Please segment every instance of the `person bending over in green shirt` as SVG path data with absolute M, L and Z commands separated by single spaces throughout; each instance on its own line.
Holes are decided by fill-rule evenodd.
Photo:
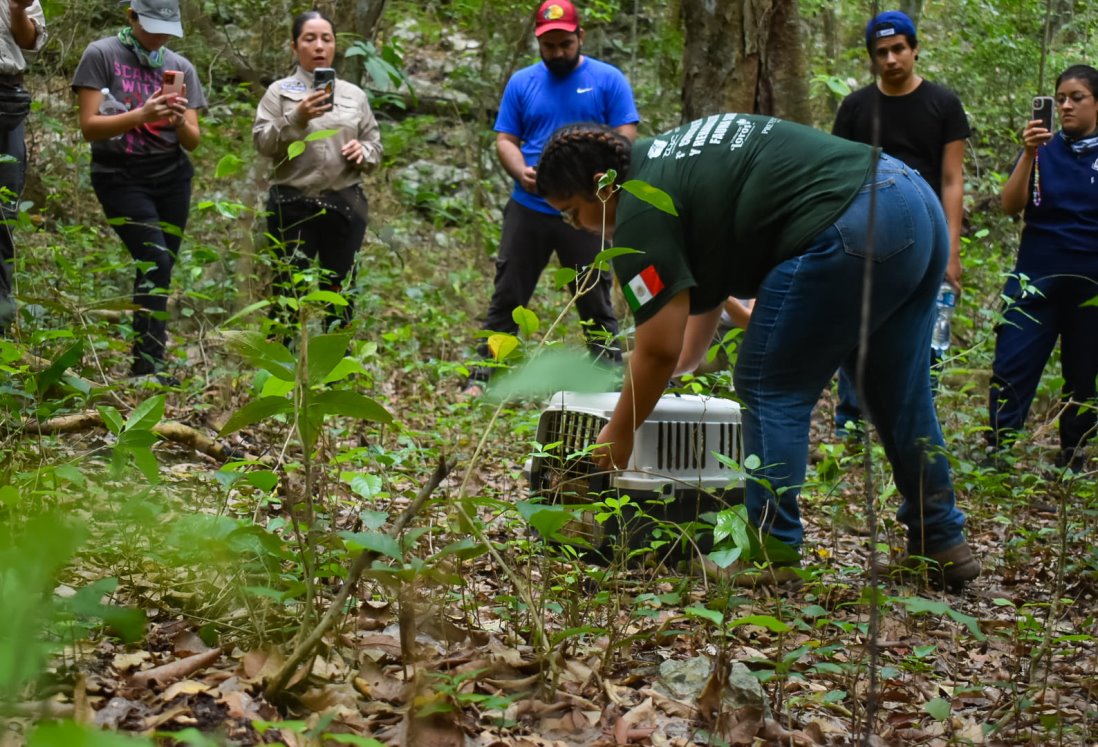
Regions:
M 745 406 L 743 428 L 745 451 L 759 459 L 745 490 L 748 514 L 755 527 L 796 548 L 804 542 L 797 497 L 806 472 L 811 411 L 837 367 L 852 371 L 858 354 L 864 262 L 873 261 L 868 343 L 865 349 L 866 410 L 879 432 L 903 500 L 897 516 L 908 528 L 908 554 L 930 558 L 934 581 L 956 588 L 979 575 L 980 567 L 963 536 L 964 515 L 958 510 L 942 436 L 932 401 L 925 352 L 929 348 L 935 300 L 949 256 L 949 235 L 942 207 L 930 186 L 909 167 L 864 145 L 772 117 L 729 113 L 698 120 L 634 145 L 599 124 L 572 125 L 558 130 L 544 149 L 536 178 L 538 190 L 565 220 L 595 233 L 605 224 L 616 245 L 637 250 L 612 261 L 636 321 L 636 337 L 627 380 L 615 412 L 599 436 L 602 469 L 628 463 L 635 430 L 651 412 L 672 375 L 694 369 L 710 344 L 723 301 L 730 295 L 756 298 L 734 373 L 734 385 Z M 619 188 L 627 179 L 644 182 L 670 195 L 676 216 Z M 870 201 L 875 191 L 876 202 L 871 225 Z

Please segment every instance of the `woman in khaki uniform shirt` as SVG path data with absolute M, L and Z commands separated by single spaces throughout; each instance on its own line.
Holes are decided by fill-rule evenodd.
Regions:
M 292 28 L 292 49 L 298 60 L 293 75 L 273 83 L 261 100 L 253 127 L 253 141 L 257 151 L 273 161 L 268 204 L 268 230 L 275 242 L 276 263 L 274 286 L 282 294 L 295 295 L 293 276 L 318 261 L 321 272 L 319 288 L 336 292 L 354 283 L 354 259 L 365 237 L 368 204 L 361 186 L 361 175 L 379 164 L 382 153 L 378 127 L 364 91 L 348 81 L 336 79 L 331 102 L 324 91 L 314 88 L 314 70 L 333 65 L 336 49 L 333 23 L 319 11 L 306 11 L 295 18 Z M 330 306 L 328 322 L 347 323 L 354 312 L 349 298 L 339 312 Z M 335 134 L 304 143 L 309 133 L 334 129 Z

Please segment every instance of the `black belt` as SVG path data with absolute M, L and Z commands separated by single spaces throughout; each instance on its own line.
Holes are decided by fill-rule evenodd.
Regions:
M 18 73 L 10 74 L 0 73 L 0 84 L 15 85 L 23 85 L 24 77 L 23 73 Z

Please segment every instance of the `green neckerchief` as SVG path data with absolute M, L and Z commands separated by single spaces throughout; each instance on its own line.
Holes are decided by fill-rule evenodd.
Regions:
M 142 64 L 147 67 L 154 69 L 162 68 L 164 64 L 164 49 L 163 47 L 151 52 L 145 49 L 134 37 L 132 27 L 126 26 L 120 30 L 118 37 L 122 44 L 131 49 L 137 56 Z

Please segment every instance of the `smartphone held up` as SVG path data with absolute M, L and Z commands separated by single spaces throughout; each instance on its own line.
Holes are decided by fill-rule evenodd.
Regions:
M 1043 127 L 1051 133 L 1053 129 L 1053 114 L 1055 106 L 1055 100 L 1049 96 L 1034 96 L 1032 104 L 1032 120 L 1040 120 Z
M 162 91 L 162 95 L 176 97 L 183 95 L 184 77 L 182 71 L 170 70 L 165 70 L 163 74 Z
M 325 67 L 318 67 L 313 71 L 314 77 L 314 89 L 318 91 L 323 90 L 328 94 L 324 101 L 324 105 L 329 107 L 333 104 L 336 73 L 335 68 Z

